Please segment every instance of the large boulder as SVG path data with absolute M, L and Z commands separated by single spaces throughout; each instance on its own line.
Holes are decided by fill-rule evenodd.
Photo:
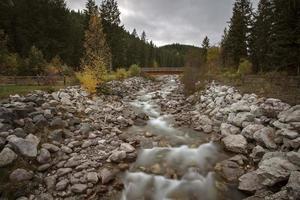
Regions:
M 16 160 L 17 156 L 17 154 L 9 148 L 5 148 L 1 151 L 0 156 L 0 167 L 4 167 L 12 163 Z
M 229 135 L 222 139 L 222 141 L 225 147 L 228 151 L 231 151 L 237 153 L 246 153 L 247 149 L 247 142 L 243 135 Z
M 40 151 L 39 155 L 37 157 L 37 161 L 42 164 L 45 164 L 50 162 L 51 160 L 51 156 L 50 152 L 46 149 L 42 148 Z
M 244 170 L 242 166 L 241 166 L 236 162 L 232 160 L 228 159 L 221 162 L 216 165 L 215 169 L 218 174 L 225 179 L 230 182 L 234 182 L 237 181 L 240 176 L 244 174 L 245 171 Z
M 126 157 L 126 152 L 124 151 L 114 151 L 109 158 L 110 160 L 117 163 L 123 161 Z
M 16 149 L 24 156 L 28 157 L 33 158 L 37 156 L 37 143 L 31 140 L 20 138 L 19 138 L 15 136 L 12 136 L 8 138 L 9 143 Z
M 265 127 L 257 131 L 253 134 L 253 138 L 260 144 L 261 144 L 265 147 L 271 149 L 276 149 L 277 147 L 277 146 L 274 140 L 276 136 L 275 134 L 275 130 L 273 128 L 269 127 Z
M 254 193 L 255 192 L 263 188 L 263 185 L 261 184 L 261 180 L 260 180 L 256 171 L 253 171 L 246 174 L 245 174 L 239 178 L 239 184 L 238 189 L 248 192 Z
M 284 156 L 274 156 L 277 154 L 271 153 L 266 153 L 264 157 L 260 163 L 259 162 L 259 167 L 256 171 L 256 172 L 261 180 L 262 180 L 262 184 L 266 186 L 272 186 L 277 183 L 282 181 L 286 181 L 290 175 L 292 171 L 295 171 L 300 169 L 299 167 L 288 161 L 286 157 Z

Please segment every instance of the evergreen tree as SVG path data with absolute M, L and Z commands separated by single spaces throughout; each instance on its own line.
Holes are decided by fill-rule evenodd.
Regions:
M 113 69 L 115 69 L 122 66 L 125 62 L 126 46 L 125 42 L 124 27 L 120 25 L 120 11 L 119 11 L 117 2 L 114 0 L 104 0 L 101 5 L 100 8 L 101 15 L 103 22 L 104 32 L 106 33 L 107 37 L 107 42 L 111 50 L 112 54 L 112 63 Z
M 229 29 L 226 44 L 228 52 L 229 59 L 231 60 L 233 65 L 236 67 L 239 65 L 241 59 L 243 58 L 247 58 L 248 56 L 248 48 L 250 29 L 252 17 L 252 6 L 249 0 L 236 0 L 233 10 L 233 15 L 230 21 Z
M 207 60 L 208 50 L 210 46 L 210 42 L 208 37 L 206 36 L 203 41 L 202 44 L 202 49 L 203 53 L 202 54 L 202 58 L 206 64 Z
M 106 42 L 106 36 L 103 31 L 102 22 L 101 18 L 98 12 L 96 11 L 90 18 L 89 26 L 85 33 L 84 48 L 84 53 L 82 61 L 82 66 L 94 66 L 96 61 L 98 62 L 96 63 L 102 62 L 103 65 L 108 69 L 110 69 L 111 65 L 111 55 L 110 50 Z
M 229 57 L 228 54 L 229 51 L 228 46 L 229 46 L 227 42 L 228 40 L 228 32 L 226 27 L 224 30 L 224 31 L 221 41 L 221 55 L 222 63 L 223 67 L 227 66 L 227 58 Z
M 261 0 L 258 6 L 258 10 L 254 18 L 254 23 L 253 27 L 251 31 L 249 47 L 251 60 L 253 65 L 254 71 L 255 72 L 266 70 L 270 64 L 270 56 L 271 46 L 270 48 L 271 41 L 272 29 L 272 25 L 274 21 L 273 17 L 272 4 L 272 0 Z
M 298 67 L 300 66 L 299 57 L 300 53 L 299 40 L 299 28 L 300 14 L 299 12 L 300 8 L 299 1 L 295 0 L 273 0 L 274 12 L 273 16 L 274 22 L 272 27 L 271 44 L 271 65 L 273 70 L 279 70 L 277 69 L 293 71 L 295 72 L 298 71 Z
M 95 0 L 88 0 L 86 3 L 86 9 L 84 11 L 86 17 L 85 22 L 85 28 L 87 28 L 89 24 L 90 18 L 97 10 L 98 8 L 95 2 Z

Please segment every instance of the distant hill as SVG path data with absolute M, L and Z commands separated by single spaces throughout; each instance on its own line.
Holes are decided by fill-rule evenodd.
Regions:
M 180 55 L 184 57 L 189 53 L 187 52 L 194 51 L 199 51 L 199 56 L 201 52 L 201 48 L 199 47 L 194 46 L 190 45 L 178 44 L 169 44 L 171 45 L 166 45 L 158 48 L 164 50 L 172 51 L 178 55 Z

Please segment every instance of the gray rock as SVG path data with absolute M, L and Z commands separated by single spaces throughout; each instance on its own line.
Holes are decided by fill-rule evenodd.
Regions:
M 36 144 L 36 146 L 38 146 L 40 142 L 40 139 L 36 136 L 32 134 L 30 134 L 26 136 L 26 140 L 30 141 Z
M 240 101 L 235 103 L 233 103 L 230 108 L 230 109 L 235 112 L 249 112 L 251 110 L 247 102 L 243 100 Z
M 289 200 L 298 200 L 300 196 L 300 172 L 298 171 L 293 171 L 290 176 L 288 183 L 286 186 L 287 190 L 287 194 L 289 198 Z
M 95 172 L 91 172 L 87 173 L 87 181 L 91 183 L 96 184 L 98 181 L 98 174 Z
M 286 129 L 280 129 L 282 130 L 278 130 L 276 133 L 276 135 L 282 136 L 287 138 L 290 139 L 295 139 L 299 137 L 299 133 L 298 132 Z
M 37 157 L 37 161 L 42 164 L 45 164 L 51 162 L 51 156 L 50 152 L 46 149 L 42 148 L 40 151 L 39 155 Z
M 72 186 L 71 189 L 72 192 L 77 194 L 81 194 L 85 192 L 87 188 L 87 185 L 85 184 L 76 184 Z
M 51 176 L 45 177 L 44 181 L 46 185 L 48 190 L 53 190 L 55 187 L 57 177 L 58 176 L 55 175 Z
M 28 171 L 24 169 L 18 169 L 14 170 L 10 175 L 9 178 L 11 182 L 19 182 L 31 180 L 33 177 L 33 173 Z
M 281 122 L 300 122 L 300 105 L 298 105 L 293 107 L 288 110 L 284 111 L 280 113 L 279 113 L 278 117 Z
M 240 176 L 244 174 L 244 170 L 237 162 L 230 160 L 224 160 L 216 165 L 215 169 L 217 173 L 225 179 L 230 182 L 234 182 L 237 181 Z
M 56 175 L 60 177 L 65 175 L 71 172 L 72 172 L 72 168 L 61 168 L 59 169 L 58 169 L 56 174 L 58 174 Z
M 52 131 L 48 136 L 49 139 L 55 141 L 60 142 L 64 139 L 63 138 L 64 133 L 62 129 L 59 129 Z
M 23 196 L 21 197 L 19 197 L 15 200 L 28 200 L 28 198 Z
M 49 163 L 41 165 L 40 165 L 37 170 L 40 172 L 42 172 L 48 170 L 52 165 Z
M 300 168 L 290 162 L 286 159 L 282 157 L 272 157 L 268 159 L 264 159 L 259 163 L 259 167 L 256 171 L 259 177 L 262 181 L 262 184 L 266 186 L 272 186 L 277 183 L 283 181 L 287 180 L 291 173 L 291 172 L 299 169 Z
M 135 149 L 131 144 L 127 143 L 122 143 L 120 146 L 120 150 L 125 151 L 127 153 L 131 153 L 135 151 Z
M 240 133 L 240 128 L 237 127 L 230 124 L 224 123 L 222 123 L 220 128 L 222 136 L 235 135 Z
M 69 183 L 70 182 L 66 179 L 64 179 L 60 181 L 55 185 L 57 186 L 55 186 L 57 191 L 60 191 L 65 190 Z
M 109 158 L 111 161 L 116 162 L 120 162 L 126 158 L 126 152 L 124 151 L 114 151 Z
M 289 200 L 288 195 L 287 197 L 287 192 L 286 190 L 282 190 L 274 194 L 270 195 L 264 198 L 266 199 L 263 200 Z
M 42 143 L 42 148 L 44 148 L 53 153 L 57 152 L 61 149 L 55 145 L 48 143 L 44 143 L 43 145 Z
M 17 159 L 17 154 L 9 148 L 5 148 L 1 151 L 0 156 L 0 167 L 4 167 L 11 164 L 12 163 Z
M 86 140 L 86 142 L 85 140 L 81 146 L 82 148 L 86 148 L 92 146 L 93 142 L 93 141 L 90 140 Z
M 101 170 L 100 175 L 102 184 L 106 184 L 113 180 L 115 178 L 115 174 L 113 172 L 106 168 L 105 168 Z
M 235 117 L 232 119 L 231 123 L 236 126 L 241 127 L 243 127 L 243 123 L 248 122 L 253 122 L 255 117 L 254 116 L 254 115 L 249 112 L 239 112 L 241 113 L 237 113 Z
M 262 157 L 263 157 L 266 152 L 266 150 L 262 147 L 258 145 L 257 146 L 253 148 L 252 153 L 251 152 L 250 157 L 254 160 L 252 161 L 256 162 L 260 161 Z
M 54 199 L 51 194 L 47 193 L 43 193 L 39 195 L 38 194 L 37 199 L 40 200 L 54 200 Z
M 253 136 L 255 132 L 264 128 L 264 126 L 260 124 L 251 124 L 247 126 L 242 130 L 241 134 L 246 138 L 252 140 L 253 138 Z
M 36 142 L 30 141 L 26 139 L 15 137 L 17 136 L 13 136 L 8 138 L 9 143 L 23 155 L 27 157 L 33 158 L 37 156 L 37 146 Z
M 246 174 L 245 174 L 239 178 L 239 184 L 238 189 L 244 191 L 253 193 L 258 190 L 262 189 L 264 186 L 262 185 L 260 180 L 256 172 L 257 171 L 253 171 Z
M 25 138 L 27 135 L 23 129 L 21 128 L 16 128 L 13 133 L 15 135 L 18 137 Z
M 89 133 L 92 129 L 89 123 L 82 123 L 80 128 L 80 132 L 85 135 Z
M 67 127 L 67 122 L 63 121 L 60 117 L 57 117 L 55 118 L 51 121 L 50 126 L 53 128 L 59 129 Z
M 73 152 L 74 151 L 70 148 L 66 146 L 62 146 L 61 149 L 63 152 L 69 154 Z
M 261 144 L 267 148 L 272 149 L 276 149 L 277 147 L 277 146 L 274 140 L 275 138 L 275 131 L 274 129 L 269 127 L 265 127 L 265 128 L 259 130 L 254 133 L 253 137 L 257 142 Z
M 223 144 L 224 144 L 226 149 L 229 151 L 231 151 L 237 153 L 246 153 L 247 147 L 247 142 L 243 135 L 229 135 L 222 139 Z
M 287 155 L 288 160 L 292 163 L 300 167 L 300 154 L 299 150 L 298 152 L 290 151 L 292 152 L 288 152 Z

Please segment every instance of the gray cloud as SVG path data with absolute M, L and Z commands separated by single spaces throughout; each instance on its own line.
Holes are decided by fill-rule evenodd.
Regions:
M 120 11 L 121 9 L 121 19 L 127 30 L 132 31 L 134 27 L 141 33 L 144 29 L 147 34 L 147 38 L 153 40 L 156 45 L 162 45 L 172 43 L 180 43 L 200 46 L 203 39 L 206 35 L 210 38 L 211 43 L 215 44 L 219 42 L 224 29 L 231 16 L 234 0 L 118 0 Z M 75 10 L 84 8 L 85 2 L 84 0 L 67 0 L 67 3 L 70 8 Z M 97 3 L 100 4 L 102 0 L 98 0 Z M 257 0 L 253 0 L 254 4 L 256 4 Z

